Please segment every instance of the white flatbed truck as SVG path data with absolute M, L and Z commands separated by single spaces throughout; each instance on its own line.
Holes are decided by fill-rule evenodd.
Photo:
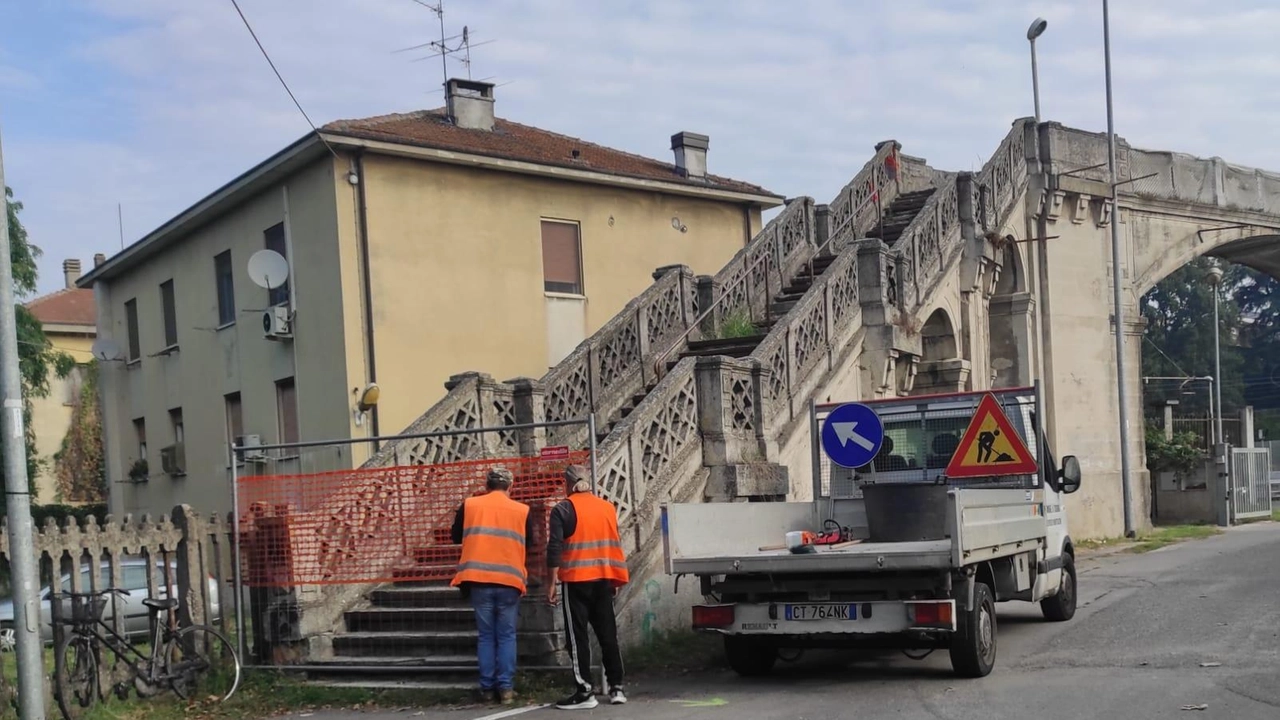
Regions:
M 693 628 L 723 635 L 728 664 L 742 676 L 760 675 L 771 671 L 782 649 L 837 647 L 948 650 L 955 673 L 968 678 L 990 674 L 996 660 L 996 602 L 1038 601 L 1047 620 L 1070 621 L 1077 607 L 1074 551 L 1060 497 L 1080 488 L 1080 465 L 1072 455 L 1057 466 L 1037 426 L 1038 392 L 1032 387 L 991 392 L 1038 465 L 1034 474 L 959 479 L 946 477 L 946 467 L 985 392 L 866 401 L 883 423 L 884 442 L 873 462 L 855 470 L 835 466 L 820 451 L 821 416 L 839 405 L 810 405 L 814 473 L 812 502 L 667 504 L 661 518 L 667 574 L 698 577 L 707 603 L 693 607 Z M 799 555 L 779 546 L 788 532 L 838 528 L 848 540 Z

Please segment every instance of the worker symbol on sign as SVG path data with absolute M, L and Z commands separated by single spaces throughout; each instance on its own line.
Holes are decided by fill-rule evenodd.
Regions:
M 987 393 L 981 400 L 974 415 L 945 471 L 946 476 L 952 478 L 981 477 L 1030 474 L 1038 472 L 1038 467 L 1033 456 L 1022 439 L 1014 429 L 993 395 Z
M 1013 456 L 1003 452 L 997 452 L 994 446 L 997 439 L 1000 435 L 1000 430 L 996 429 L 994 430 L 985 430 L 979 433 L 977 443 L 978 447 L 977 458 L 977 462 L 981 464 L 1011 462 L 1014 460 Z M 993 454 L 995 454 L 995 458 L 991 459 Z

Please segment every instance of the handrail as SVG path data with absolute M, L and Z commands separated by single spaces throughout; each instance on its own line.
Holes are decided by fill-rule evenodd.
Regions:
M 772 259 L 773 251 L 762 254 L 735 282 L 723 290 L 720 295 L 707 309 L 697 316 L 681 334 L 669 343 L 668 347 L 655 358 L 654 363 L 655 376 L 663 376 L 663 365 L 677 348 L 681 347 L 694 330 L 699 328 L 705 319 L 725 301 L 740 284 L 744 284 L 753 276 L 753 272 L 763 263 L 766 265 L 765 276 L 765 295 L 767 299 L 770 295 L 768 261 Z M 754 315 L 749 298 L 747 304 L 750 319 L 754 320 Z M 765 306 L 765 319 L 768 320 L 768 302 Z
M 877 221 L 883 237 L 883 208 L 879 200 L 880 188 L 874 172 L 871 177 L 872 193 L 850 214 L 853 219 L 872 201 L 876 199 Z M 816 249 L 807 262 L 809 279 L 811 284 L 815 276 L 813 267 L 815 259 L 822 254 L 841 233 L 830 233 L 827 239 Z

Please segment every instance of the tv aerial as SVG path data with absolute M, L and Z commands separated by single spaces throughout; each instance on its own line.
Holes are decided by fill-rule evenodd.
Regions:
M 95 340 L 91 347 L 91 353 L 97 360 L 105 362 L 114 361 L 118 361 L 123 359 L 123 351 L 119 343 L 110 338 L 103 337 Z
M 289 276 L 289 268 L 288 261 L 278 252 L 268 249 L 256 251 L 249 259 L 247 268 L 250 279 L 258 286 L 269 290 L 274 290 L 284 285 Z

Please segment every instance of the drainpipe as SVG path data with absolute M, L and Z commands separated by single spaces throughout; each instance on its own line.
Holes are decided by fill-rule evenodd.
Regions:
M 375 329 L 372 302 L 372 286 L 368 236 L 365 179 L 363 160 L 364 151 L 360 150 L 355 153 L 354 164 L 354 172 L 356 176 L 357 204 L 360 261 L 363 267 L 362 286 L 368 382 L 377 383 Z M 374 437 L 379 437 L 379 409 L 376 405 L 370 409 L 371 432 Z M 380 443 L 374 442 L 374 452 L 378 451 Z

